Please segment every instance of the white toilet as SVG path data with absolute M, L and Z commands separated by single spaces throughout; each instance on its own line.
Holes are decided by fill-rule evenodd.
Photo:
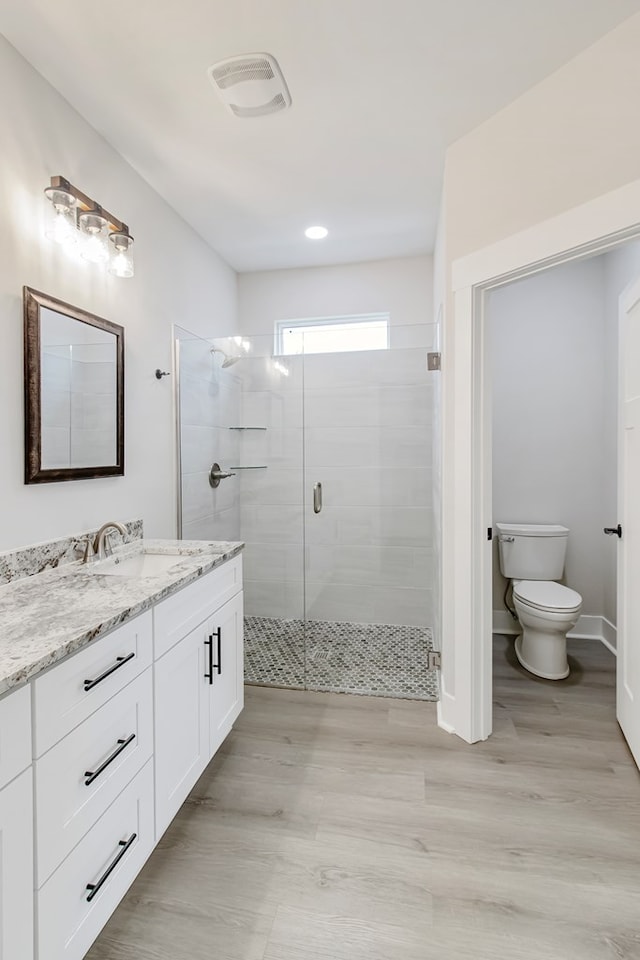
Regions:
M 563 575 L 569 529 L 560 525 L 520 524 L 495 523 L 498 534 L 500 569 L 503 575 L 512 581 L 514 604 L 523 633 L 515 641 L 516 654 L 521 665 L 534 675 L 551 680 L 565 679 L 569 674 L 566 647 L 566 634 L 578 621 L 583 600 L 579 593 L 557 582 Z

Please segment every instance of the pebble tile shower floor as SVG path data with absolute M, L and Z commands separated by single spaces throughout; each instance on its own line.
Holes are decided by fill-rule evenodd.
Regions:
M 438 700 L 437 672 L 427 668 L 427 653 L 433 649 L 431 633 L 427 628 L 405 626 L 293 620 L 248 616 L 245 620 L 245 679 L 247 683 L 321 691 L 433 701 Z

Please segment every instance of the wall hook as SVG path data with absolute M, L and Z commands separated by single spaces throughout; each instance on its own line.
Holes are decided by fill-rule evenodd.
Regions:
M 156 379 L 161 380 L 162 378 L 166 376 L 170 376 L 170 372 L 163 371 L 159 368 L 158 367 L 155 371 L 155 375 Z

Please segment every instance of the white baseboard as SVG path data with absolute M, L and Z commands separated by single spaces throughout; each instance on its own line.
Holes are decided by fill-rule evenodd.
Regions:
M 581 615 L 574 629 L 567 634 L 568 639 L 589 639 L 598 640 L 604 644 L 612 653 L 616 654 L 616 628 L 604 616 Z M 498 634 L 516 636 L 521 632 L 519 625 L 506 610 L 493 610 L 493 633 Z
M 615 626 L 609 621 L 606 618 L 602 617 L 602 635 L 600 638 L 604 644 L 612 653 L 616 654 L 617 650 L 617 631 Z

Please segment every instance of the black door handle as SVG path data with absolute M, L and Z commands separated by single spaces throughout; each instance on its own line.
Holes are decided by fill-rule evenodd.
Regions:
M 220 675 L 222 671 L 221 654 L 221 627 L 218 627 L 215 633 L 217 640 L 217 663 L 212 665 L 212 671 L 214 667 L 217 671 L 217 674 Z
M 618 538 L 622 538 L 622 528 L 620 524 L 615 527 L 607 527 L 603 528 L 604 533 L 609 536 L 613 535 L 617 535 Z
M 213 652 L 212 648 L 213 642 L 213 635 L 209 635 L 205 640 L 204 643 L 208 650 L 207 658 L 208 662 L 208 667 L 205 671 L 204 677 L 210 683 L 208 684 L 213 685 L 213 671 L 214 667 L 213 660 Z

